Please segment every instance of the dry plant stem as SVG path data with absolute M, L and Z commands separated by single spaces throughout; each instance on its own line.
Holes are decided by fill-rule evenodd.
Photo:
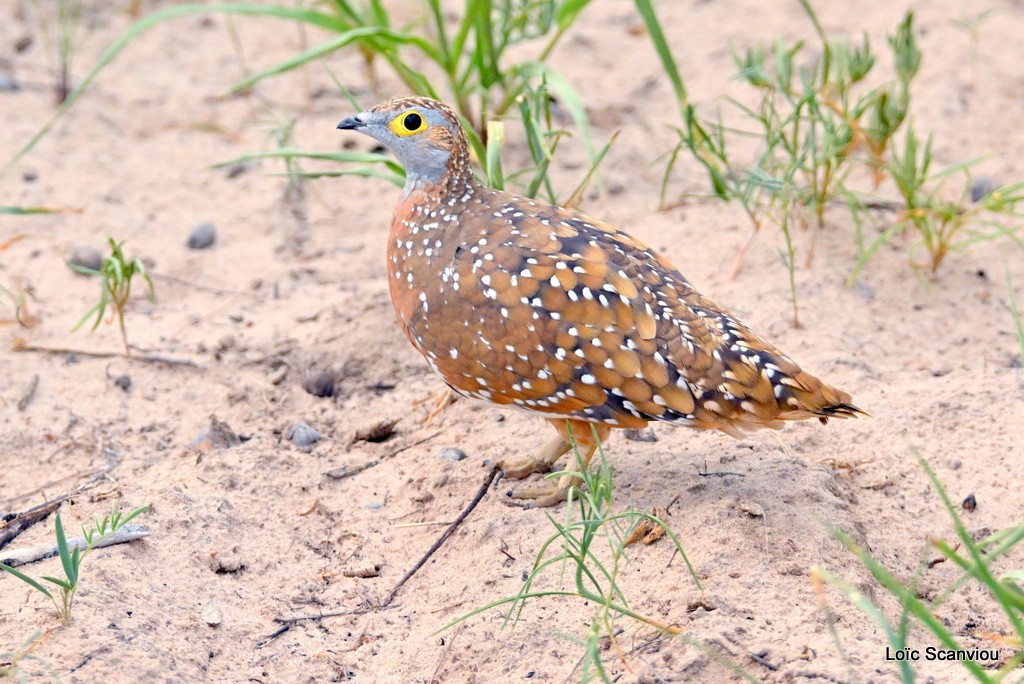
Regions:
M 25 411 L 28 406 L 34 397 L 39 383 L 39 377 L 38 373 L 35 373 L 30 380 L 26 389 L 22 396 L 17 403 L 17 407 L 19 411 Z
M 70 495 L 66 494 L 15 515 L 14 518 L 0 525 L 0 548 L 4 547 L 19 535 L 37 523 L 43 520 L 58 508 Z
M 54 543 L 6 552 L 0 557 L 0 561 L 10 566 L 15 567 L 58 555 L 58 546 Z M 95 548 L 99 548 L 129 542 L 149 536 L 150 531 L 140 524 L 128 524 L 109 536 L 104 538 L 95 544 Z M 88 543 L 84 537 L 76 537 L 68 540 L 68 548 L 86 550 Z
M 466 507 L 448 527 L 423 556 L 396 584 L 381 603 L 379 607 L 385 607 L 389 605 L 402 587 L 429 559 L 444 543 L 464 520 L 475 508 L 486 494 L 492 484 L 501 472 L 497 467 L 493 467 L 488 473 L 478 492 Z
M 306 621 L 315 621 L 329 618 L 356 615 L 362 615 L 371 613 L 390 608 L 382 605 L 352 610 L 338 611 L 313 615 L 301 616 L 297 616 L 286 618 L 275 618 L 274 621 L 280 624 L 290 625 Z M 266 639 L 274 638 L 280 635 L 285 630 L 279 630 Z
M 31 352 L 58 355 L 71 354 L 96 358 L 124 358 L 135 361 L 201 369 L 205 370 L 205 368 L 191 360 L 155 355 L 148 355 L 138 356 L 123 352 L 99 352 L 69 348 L 36 346 L 23 343 L 17 343 L 12 347 L 15 352 Z

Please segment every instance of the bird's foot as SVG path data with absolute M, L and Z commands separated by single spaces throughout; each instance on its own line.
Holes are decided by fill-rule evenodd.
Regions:
M 505 459 L 498 464 L 506 478 L 517 479 L 523 479 L 534 473 L 544 473 L 550 471 L 556 460 L 571 449 L 571 444 L 558 437 L 545 444 L 536 454 L 526 458 L 512 459 Z
M 564 475 L 556 479 L 546 479 L 541 481 L 521 484 L 508 491 L 505 499 L 505 503 L 526 509 L 548 507 L 557 505 L 567 500 L 570 487 L 579 487 L 583 481 L 578 477 L 573 475 Z
M 458 396 L 451 388 L 447 388 L 437 396 L 434 405 L 428 414 L 421 423 L 423 426 L 428 424 L 449 406 L 457 401 Z M 433 396 L 429 396 L 423 399 L 414 401 L 413 404 L 416 405 L 430 400 Z

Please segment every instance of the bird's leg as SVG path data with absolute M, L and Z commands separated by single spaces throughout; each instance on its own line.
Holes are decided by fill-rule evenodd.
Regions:
M 535 457 L 519 463 L 545 463 L 548 468 L 563 454 L 573 449 L 573 441 L 576 445 L 580 456 L 579 472 L 585 472 L 596 450 L 610 432 L 610 428 L 603 425 L 596 425 L 596 440 L 590 424 L 580 421 L 570 421 L 573 427 L 571 433 L 567 430 L 565 419 L 553 419 L 549 421 L 559 430 L 559 437 L 546 445 Z M 565 474 L 556 481 L 548 480 L 516 487 L 508 493 L 510 503 L 527 508 L 544 507 L 555 505 L 566 500 L 569 488 L 573 486 L 579 487 L 582 483 L 582 478 L 573 474 Z M 506 477 L 524 477 L 531 472 L 539 472 L 536 468 L 531 471 L 518 470 L 506 471 Z
M 438 396 L 435 404 L 421 424 L 426 425 L 430 423 L 434 418 L 445 410 L 449 406 L 457 401 L 458 396 L 451 388 L 447 388 Z
M 515 479 L 523 479 L 534 473 L 549 471 L 555 462 L 572 448 L 571 442 L 560 436 L 545 444 L 537 453 L 529 457 L 514 460 L 508 459 L 502 461 L 499 465 L 505 477 Z

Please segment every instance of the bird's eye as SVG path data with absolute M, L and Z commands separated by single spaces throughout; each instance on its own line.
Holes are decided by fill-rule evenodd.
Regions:
M 423 131 L 429 127 L 422 114 L 416 111 L 409 111 L 398 116 L 391 121 L 390 126 L 393 133 L 402 137 L 406 137 L 414 135 Z

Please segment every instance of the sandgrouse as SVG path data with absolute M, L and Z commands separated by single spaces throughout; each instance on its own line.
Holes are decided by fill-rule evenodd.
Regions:
M 456 114 L 443 103 L 418 96 L 391 99 L 339 123 L 338 128 L 365 133 L 389 147 L 405 168 L 407 180 L 393 215 L 386 248 L 390 293 L 400 326 L 433 370 L 460 395 L 541 414 L 560 434 L 531 459 L 503 463 L 507 475 L 520 478 L 548 467 L 578 443 L 585 468 L 598 444 L 614 428 L 641 428 L 654 421 L 722 431 L 734 436 L 758 427 L 780 427 L 784 420 L 856 416 L 860 412 L 847 394 L 820 381 L 699 292 L 663 257 L 619 229 L 574 211 L 483 186 L 472 174 L 465 134 Z M 556 488 L 518 488 L 512 496 L 537 499 L 533 505 L 549 505 L 563 499 L 571 479 L 565 477 Z

